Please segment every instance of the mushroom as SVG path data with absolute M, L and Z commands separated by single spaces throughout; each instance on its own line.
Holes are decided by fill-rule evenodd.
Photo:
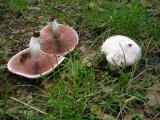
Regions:
M 46 75 L 53 71 L 54 68 L 64 60 L 64 57 L 60 56 L 56 56 L 49 54 L 42 54 L 41 51 L 41 47 L 39 42 L 40 40 L 40 34 L 39 32 L 35 32 L 33 37 L 31 37 L 29 45 L 29 48 L 25 49 L 22 51 L 18 53 L 10 59 L 7 66 L 10 72 L 11 70 L 11 72 L 31 79 L 35 79 L 41 77 L 41 75 Z
M 131 39 L 125 36 L 120 35 L 117 35 L 110 37 L 102 44 L 101 48 L 101 52 L 105 54 L 111 70 L 115 70 L 119 67 L 125 67 L 134 65 L 137 61 L 138 62 L 141 56 L 141 49 L 136 42 L 135 42 Z
M 41 33 L 40 38 L 41 38 L 40 42 L 42 47 L 42 51 L 46 53 L 58 55 L 63 55 L 61 56 L 65 55 L 73 50 L 78 43 L 79 40 L 77 32 L 72 28 L 68 26 L 62 24 L 58 24 L 56 20 L 52 18 L 50 18 L 47 26 L 46 26 L 39 32 Z

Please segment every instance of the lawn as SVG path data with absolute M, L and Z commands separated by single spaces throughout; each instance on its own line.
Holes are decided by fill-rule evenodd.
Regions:
M 160 0 L 134 0 L 130 2 L 124 0 L 118 2 L 113 0 L 1 0 L 0 5 L 0 61 L 0 119 L 27 120 L 82 120 L 80 119 L 89 120 L 100 120 L 98 119 L 107 120 L 160 120 Z M 79 43 L 75 50 L 66 55 L 66 59 L 49 75 L 33 80 L 18 76 L 8 71 L 7 66 L 8 60 L 15 54 L 28 47 L 28 44 L 32 35 L 33 30 L 40 31 L 47 23 L 49 16 L 54 16 L 60 24 L 65 24 L 74 28 L 77 32 L 79 36 Z M 119 69 L 115 71 L 111 71 L 104 55 L 100 53 L 100 48 L 103 42 L 109 37 L 118 34 L 128 36 L 136 41 L 142 47 L 142 56 L 139 63 L 130 68 Z

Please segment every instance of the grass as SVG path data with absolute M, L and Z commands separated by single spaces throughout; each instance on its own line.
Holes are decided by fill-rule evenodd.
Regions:
M 0 97 L 0 115 L 2 119 L 32 119 L 30 120 L 43 119 L 49 120 L 58 119 L 70 120 L 89 119 L 98 119 L 103 118 L 103 114 L 112 116 L 115 119 L 123 119 L 127 113 L 132 113 L 135 119 L 139 120 L 147 119 L 144 115 L 138 112 L 139 109 L 146 112 L 147 106 L 147 100 L 145 97 L 145 90 L 154 84 L 160 82 L 160 78 L 159 74 L 160 70 L 159 53 L 160 40 L 159 33 L 160 29 L 159 12 L 157 8 L 160 7 L 160 2 L 155 0 L 147 5 L 143 4 L 138 0 L 136 0 L 128 4 L 124 3 L 118 3 L 114 1 L 108 1 L 104 0 L 96 1 L 97 0 L 87 1 L 68 0 L 46 1 L 40 0 L 40 2 L 33 1 L 28 3 L 26 0 L 10 0 L 9 3 L 3 1 L 0 8 L 3 16 L 6 20 L 1 20 L 2 36 L 0 42 L 1 49 L 0 54 L 0 81 L 2 90 L 0 90 L 2 94 Z M 46 25 L 47 20 L 50 15 L 55 15 L 60 23 L 64 23 L 75 28 L 79 34 L 80 42 L 76 49 L 68 55 L 64 62 L 50 75 L 37 80 L 29 80 L 25 78 L 13 75 L 6 70 L 5 65 L 10 57 L 26 47 L 31 36 L 29 33 L 32 28 L 41 30 L 39 29 L 43 27 L 39 25 Z M 111 72 L 104 56 L 100 54 L 100 46 L 105 39 L 109 36 L 119 34 L 126 35 L 134 39 L 142 48 L 142 57 L 139 63 L 131 68 L 124 69 L 120 69 L 114 72 Z M 84 54 L 80 52 L 80 47 L 85 45 L 87 48 Z M 41 9 L 40 11 L 36 9 L 33 10 L 29 7 L 37 7 Z M 10 97 L 14 97 L 22 102 L 16 101 Z M 32 108 L 35 108 L 46 113 L 42 113 Z M 16 33 L 15 30 L 21 30 Z M 152 9 L 155 10 L 153 15 Z M 25 32 L 20 31 L 24 29 Z M 26 103 L 27 105 L 21 103 Z M 109 119 L 114 119 L 110 117 Z

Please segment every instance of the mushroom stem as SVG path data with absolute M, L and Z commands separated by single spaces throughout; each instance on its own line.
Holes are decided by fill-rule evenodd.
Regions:
M 49 21 L 48 24 L 51 28 L 52 32 L 52 38 L 55 38 L 56 39 L 60 30 L 58 22 L 54 19 L 54 21 Z
M 59 25 L 55 19 L 51 17 L 49 20 L 48 25 L 49 25 L 51 29 L 52 41 L 53 49 L 53 53 L 56 57 L 56 50 L 55 52 L 56 47 L 55 44 L 56 46 L 56 41 L 58 37 L 58 34 L 60 30 Z
M 51 28 L 52 32 L 52 42 L 54 46 L 56 43 L 57 38 L 59 37 L 60 41 L 63 41 L 59 33 L 60 30 L 58 22 L 57 23 L 56 19 L 52 18 L 50 18 L 48 24 L 52 29 Z M 63 46 L 64 47 L 69 51 L 69 49 L 66 43 L 65 42 L 65 41 L 61 43 Z M 54 47 L 53 46 L 53 48 L 54 48 Z
M 34 33 L 34 37 L 31 37 L 30 44 L 29 42 L 29 47 L 31 51 L 31 58 L 34 60 L 36 60 L 42 56 L 41 53 L 40 39 L 39 35 L 41 34 L 38 35 Z

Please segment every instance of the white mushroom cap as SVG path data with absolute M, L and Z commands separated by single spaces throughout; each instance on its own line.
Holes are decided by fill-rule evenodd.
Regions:
M 141 55 L 141 49 L 136 42 L 135 42 L 129 38 L 125 36 L 120 35 L 117 35 L 110 37 L 107 39 L 106 40 L 103 44 L 101 48 L 101 53 L 102 51 L 105 55 L 106 53 L 106 58 L 110 65 L 112 70 L 116 69 L 118 65 L 119 66 L 131 66 L 133 65 L 140 59 Z

